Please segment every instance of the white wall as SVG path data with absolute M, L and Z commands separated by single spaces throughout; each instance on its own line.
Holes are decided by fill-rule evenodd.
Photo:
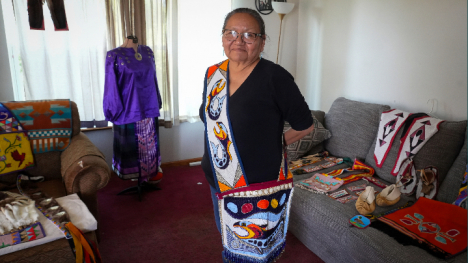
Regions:
M 296 74 L 296 51 L 298 31 L 297 27 L 298 23 L 298 8 L 299 0 L 289 0 L 290 3 L 295 3 L 294 9 L 284 17 L 282 26 L 280 50 L 278 63 L 291 73 L 294 77 Z M 266 43 L 264 51 L 264 58 L 274 62 L 276 62 L 278 43 L 280 19 L 277 13 L 273 11 L 273 12 L 267 15 L 261 15 L 265 23 L 266 33 L 268 37 Z M 256 10 L 255 0 L 231 0 L 232 9 L 243 7 L 250 8 Z
M 413 112 L 430 112 L 432 103 L 427 104 L 428 99 L 436 99 L 433 115 L 446 120 L 461 120 L 467 118 L 467 1 L 463 0 L 381 0 L 301 0 L 300 2 L 298 54 L 309 54 L 302 57 L 298 56 L 298 67 L 305 67 L 308 71 L 301 73 L 298 69 L 296 82 L 307 85 L 301 87 L 311 108 L 327 111 L 335 99 L 340 96 L 365 102 L 384 103 L 396 108 Z M 317 58 L 320 63 L 316 66 L 312 61 Z M 309 74 L 315 74 L 316 79 L 310 79 Z

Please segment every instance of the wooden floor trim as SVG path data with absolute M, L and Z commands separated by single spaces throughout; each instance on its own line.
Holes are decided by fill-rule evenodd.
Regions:
M 162 170 L 163 169 L 166 167 L 183 166 L 188 166 L 189 164 L 189 163 L 201 161 L 202 159 L 202 157 L 198 157 L 200 158 L 196 158 L 183 160 L 171 162 L 162 163 L 161 166 Z

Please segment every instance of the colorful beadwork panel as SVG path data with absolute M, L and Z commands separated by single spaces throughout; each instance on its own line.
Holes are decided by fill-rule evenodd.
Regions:
M 218 66 L 210 67 L 208 71 L 205 104 L 205 124 L 206 134 L 210 158 L 220 192 L 224 192 L 236 188 L 247 186 L 248 184 L 243 171 L 241 162 L 234 141 L 227 112 L 228 90 L 228 85 L 226 77 L 228 61 L 226 60 Z
M 13 245 L 15 245 L 26 242 L 35 240 L 40 239 L 46 236 L 42 226 L 40 222 L 37 222 L 21 230 L 15 231 L 15 232 L 0 236 L 0 249 L 3 248 Z
M 466 250 L 467 246 L 467 213 L 465 209 L 454 205 L 421 197 L 417 201 L 414 205 L 397 211 L 393 213 L 378 218 L 378 220 L 394 228 L 402 233 L 424 245 L 429 249 L 441 256 L 447 258 Z
M 7 133 L 21 131 L 23 130 L 22 126 L 12 112 L 1 103 L 0 104 L 0 133 Z
M 0 134 L 0 175 L 26 169 L 34 166 L 34 159 L 30 143 L 28 137 L 25 132 L 18 132 L 14 133 L 10 133 Z
M 247 191 L 239 193 L 235 196 L 226 196 L 219 202 L 222 221 L 222 229 L 223 243 L 225 250 L 224 254 L 230 254 L 229 258 L 236 260 L 232 262 L 243 262 L 242 259 L 256 259 L 260 262 L 269 262 L 280 255 L 276 252 L 281 252 L 285 241 L 287 231 L 291 198 L 293 191 L 290 184 L 275 187 L 261 191 Z
M 70 143 L 72 132 L 71 105 L 69 100 L 44 100 L 41 101 L 7 102 L 2 104 L 13 113 L 22 126 L 24 130 L 27 130 L 29 135 L 34 153 L 40 153 L 54 151 L 62 151 L 66 149 Z

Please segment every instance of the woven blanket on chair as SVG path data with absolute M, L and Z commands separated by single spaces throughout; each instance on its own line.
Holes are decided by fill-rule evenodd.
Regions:
M 53 151 L 62 151 L 66 149 L 70 143 L 72 132 L 71 107 L 70 100 L 44 100 L 40 101 L 7 102 L 2 104 L 12 112 L 21 125 L 24 130 L 27 130 L 32 145 L 33 153 L 41 153 Z
M 26 131 L 25 131 L 12 112 L 8 110 L 5 106 L 0 103 L 0 175 L 8 174 L 9 173 L 30 168 L 34 166 L 34 160 L 29 139 Z
M 392 236 L 401 243 L 419 246 L 434 255 L 441 258 L 449 258 L 458 254 L 466 250 L 467 246 L 467 213 L 465 209 L 454 205 L 421 197 L 415 204 L 411 206 L 378 218 L 378 221 L 372 223 L 372 226 L 385 232 Z M 385 225 L 376 224 L 381 222 Z

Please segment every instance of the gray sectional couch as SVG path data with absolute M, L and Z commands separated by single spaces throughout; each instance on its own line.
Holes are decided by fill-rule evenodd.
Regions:
M 403 246 L 386 234 L 372 227 L 361 229 L 351 226 L 349 219 L 359 213 L 355 208 L 355 201 L 342 204 L 325 195 L 318 194 L 296 187 L 293 197 L 289 230 L 312 251 L 326 262 L 467 262 L 467 256 L 466 252 L 446 260 L 442 260 L 415 246 Z M 332 137 L 312 149 L 308 154 L 312 154 L 326 149 L 332 156 L 357 158 L 376 169 L 375 177 L 388 184 L 395 183 L 395 178 L 390 173 L 396 158 L 399 145 L 396 139 L 382 168 L 376 167 L 373 155 L 381 112 L 390 110 L 390 106 L 353 101 L 343 98 L 337 98 L 327 113 L 320 111 L 313 111 L 313 115 L 331 132 Z M 454 122 L 447 121 L 442 123 L 438 132 L 425 145 L 414 158 L 415 169 L 421 169 L 430 165 L 436 166 L 439 170 L 439 192 L 435 199 L 443 202 L 451 203 L 456 199 L 467 164 L 467 144 L 466 133 L 467 121 Z M 373 214 L 377 215 L 404 205 L 410 200 L 415 201 L 414 195 L 409 197 L 402 195 L 401 200 L 393 206 L 387 207 L 378 206 Z M 310 177 L 311 173 L 293 176 L 295 182 Z M 346 167 L 342 164 L 317 172 L 325 172 Z M 363 179 L 344 186 L 363 184 Z M 399 130 L 396 138 L 400 138 L 403 129 Z M 373 184 L 377 191 L 383 190 Z

